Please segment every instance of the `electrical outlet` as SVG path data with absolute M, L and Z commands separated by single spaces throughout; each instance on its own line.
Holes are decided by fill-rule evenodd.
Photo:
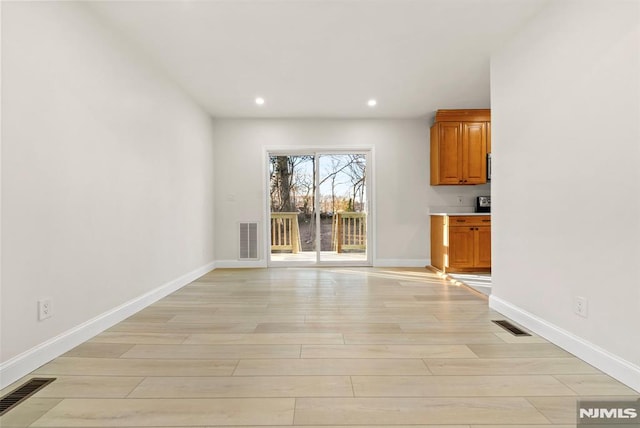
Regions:
M 463 201 L 463 196 L 457 196 L 457 201 L 459 206 L 462 206 L 464 202 Z
M 52 315 L 52 299 L 50 298 L 43 298 L 45 299 L 40 299 L 38 302 L 38 320 L 41 321 L 51 317 Z
M 576 297 L 574 303 L 574 311 L 576 314 L 586 318 L 587 318 L 588 311 L 587 300 L 585 297 Z

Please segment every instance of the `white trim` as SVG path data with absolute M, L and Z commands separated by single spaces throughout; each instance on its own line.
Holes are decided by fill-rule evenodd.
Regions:
M 216 268 L 217 262 L 210 262 L 205 265 L 164 284 L 159 287 L 118 306 L 96 317 L 74 327 L 0 364 L 0 388 L 4 388 L 19 379 L 59 356 L 127 318 Z
M 272 261 L 268 267 L 271 268 L 299 268 L 303 267 L 314 268 L 329 268 L 352 267 L 373 267 L 368 262 L 364 261 L 328 261 L 316 263 L 317 262 L 307 262 L 285 261 Z
M 220 260 L 216 262 L 216 268 L 266 268 L 267 264 L 266 260 Z
M 270 152 L 267 147 L 263 146 L 262 162 L 263 174 L 262 173 L 263 181 L 262 185 L 263 207 L 262 218 L 263 232 L 262 253 L 264 256 L 264 260 L 265 266 L 269 266 L 271 262 L 271 246 L 270 248 L 271 235 L 270 226 L 271 228 L 270 209 L 270 175 L 269 177 Z
M 368 261 L 371 266 L 375 266 L 375 262 L 377 258 L 377 216 L 376 193 L 376 173 L 377 169 L 375 151 L 375 146 L 372 146 L 369 152 L 367 161 L 370 167 L 367 171 L 368 201 L 369 206 L 367 212 L 368 221 L 367 240 L 367 251 Z
M 506 316 L 514 321 L 574 355 L 635 390 L 640 392 L 640 367 L 609 352 L 604 349 L 526 311 L 492 294 L 489 298 L 490 308 Z
M 375 259 L 373 265 L 375 267 L 425 267 L 430 265 L 430 259 Z
M 315 151 L 313 156 L 314 160 L 314 170 L 313 174 L 314 180 L 312 184 L 314 188 L 314 204 L 313 208 L 314 216 L 313 220 L 315 225 L 315 249 L 316 265 L 322 260 L 321 254 L 322 240 L 322 229 L 321 206 L 321 201 L 320 182 L 321 178 L 320 165 L 320 155 Z M 333 223 L 333 216 L 331 220 Z
M 1 155 L 0 157 L 0 297 L 2 294 L 1 288 L 2 268 L 2 249 L 3 245 L 2 232 L 2 211 L 2 200 L 3 200 L 1 192 L 3 187 L 2 184 L 2 168 Z M 0 103 L 0 136 L 3 135 L 2 130 L 3 120 L 4 116 L 2 114 L 2 103 Z M 2 79 L 0 79 L 0 99 L 2 99 L 3 87 Z M 3 388 L 2 381 L 3 378 L 1 369 L 2 365 L 0 365 L 0 388 Z M 0 26 L 1 28 L 2 16 L 2 4 L 0 1 Z M 2 314 L 2 304 L 0 304 L 0 319 L 3 319 Z M 0 138 L 0 155 L 2 152 L 2 138 Z M 0 55 L 0 71 L 2 68 L 2 55 Z

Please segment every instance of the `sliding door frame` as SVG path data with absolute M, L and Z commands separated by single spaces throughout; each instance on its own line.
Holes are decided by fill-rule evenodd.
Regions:
M 263 233 L 264 239 L 263 246 L 267 267 L 313 267 L 324 266 L 328 267 L 353 266 L 373 266 L 376 234 L 375 227 L 375 202 L 374 198 L 375 192 L 375 156 L 373 147 L 355 147 L 317 148 L 301 149 L 299 145 L 294 148 L 278 147 L 265 147 L 263 157 L 263 204 L 264 208 L 263 221 Z M 315 243 L 315 262 L 299 261 L 273 261 L 271 257 L 271 226 L 270 181 L 269 165 L 271 156 L 284 155 L 291 156 L 312 155 L 317 159 L 314 163 L 316 180 L 320 179 L 318 156 L 329 155 L 345 155 L 348 154 L 364 154 L 366 161 L 366 174 L 365 181 L 367 202 L 366 207 L 367 218 L 366 229 L 366 261 L 322 261 L 320 256 L 321 250 L 320 231 L 320 187 L 314 183 L 315 188 L 314 207 L 314 216 L 316 236 Z

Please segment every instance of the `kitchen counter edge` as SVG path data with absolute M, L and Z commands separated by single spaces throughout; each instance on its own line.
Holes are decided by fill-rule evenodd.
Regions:
M 455 213 L 429 213 L 430 216 L 489 216 L 492 214 L 490 213 L 461 213 L 457 212 Z

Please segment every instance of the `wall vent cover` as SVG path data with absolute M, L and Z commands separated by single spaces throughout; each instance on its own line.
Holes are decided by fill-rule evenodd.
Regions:
M 531 335 L 508 321 L 504 320 L 492 320 L 492 322 L 498 325 L 511 333 L 516 336 L 531 336 Z
M 0 400 L 0 416 L 1 416 L 37 392 L 56 379 L 57 378 L 33 378 L 4 396 Z
M 239 256 L 240 260 L 258 260 L 258 222 L 239 222 Z

